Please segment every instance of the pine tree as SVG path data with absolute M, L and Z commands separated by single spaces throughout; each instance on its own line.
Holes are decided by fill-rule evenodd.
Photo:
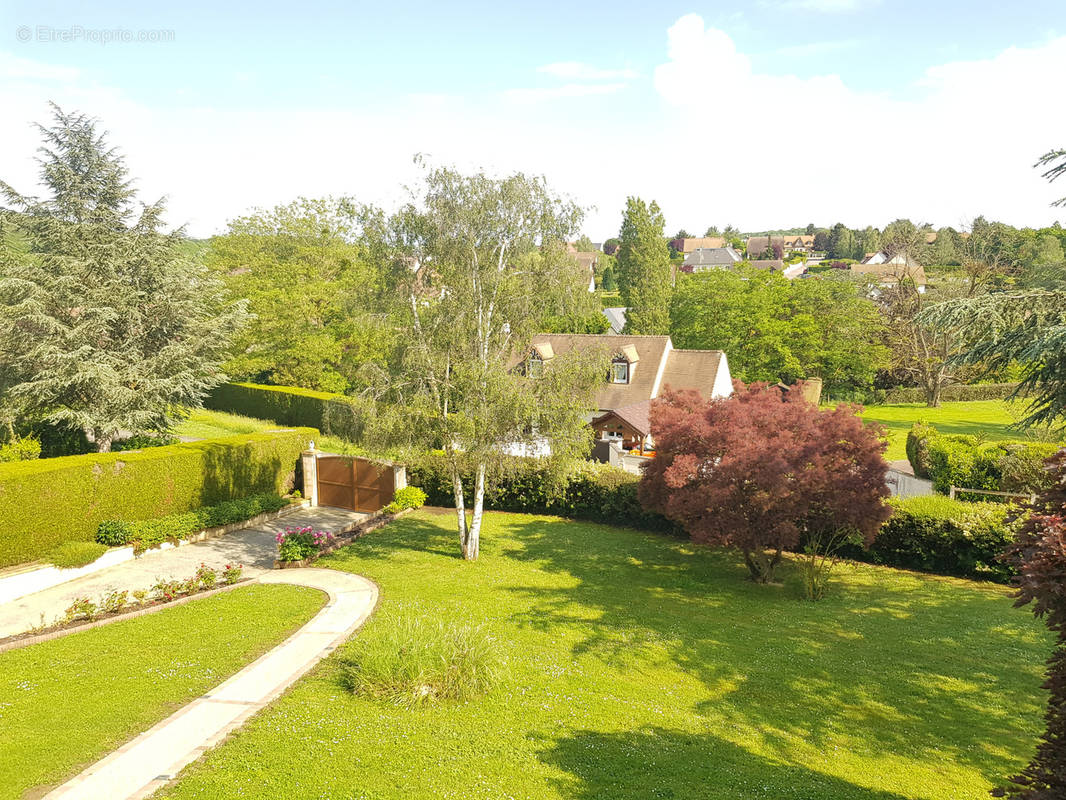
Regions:
M 669 250 L 663 236 L 665 220 L 657 204 L 653 200 L 649 205 L 639 198 L 629 197 L 621 228 L 616 277 L 624 304 L 627 308 L 625 333 L 634 334 L 666 334 L 669 330 L 669 314 L 671 283 Z
M 612 292 L 617 290 L 617 284 L 615 278 L 614 271 L 612 267 L 608 265 L 603 272 L 601 284 L 602 290 L 606 292 Z
M 86 431 L 102 453 L 121 432 L 144 433 L 167 431 L 186 408 L 198 406 L 206 392 L 226 379 L 220 367 L 232 335 L 248 318 L 242 302 L 226 302 L 221 285 L 182 254 L 183 231 L 163 232 L 163 200 L 134 211 L 135 196 L 123 157 L 110 147 L 94 119 L 53 106 L 53 125 L 38 126 L 45 144 L 39 149 L 40 179 L 52 195 L 44 200 L 23 195 L 2 181 L 0 191 L 15 214 L 7 214 L 5 225 L 15 227 L 17 235 L 0 238 L 0 366 L 10 374 L 5 402 L 16 407 L 20 415 Z M 14 239 L 26 241 L 26 247 L 11 246 Z

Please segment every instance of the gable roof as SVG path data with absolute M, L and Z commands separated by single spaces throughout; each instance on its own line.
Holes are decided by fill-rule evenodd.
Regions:
M 726 266 L 731 265 L 743 260 L 741 255 L 732 247 L 723 247 L 719 248 L 697 248 L 684 258 L 682 266 L 694 268 L 705 267 Z
M 699 350 L 674 350 L 669 336 L 652 336 L 597 334 L 538 334 L 532 338 L 531 346 L 539 351 L 544 344 L 550 345 L 554 353 L 561 354 L 577 348 L 602 348 L 610 357 L 624 355 L 630 363 L 630 383 L 617 384 L 604 381 L 596 395 L 597 408 L 604 410 L 614 410 L 652 399 L 658 396 L 667 384 L 674 389 L 694 389 L 707 399 L 711 398 L 714 386 L 725 359 L 721 351 Z M 512 366 L 517 366 L 529 351 L 513 357 Z
M 720 236 L 708 236 L 704 237 L 692 237 L 675 239 L 672 243 L 677 251 L 687 254 L 699 248 L 721 248 L 727 245 L 725 238 Z
M 630 405 L 614 409 L 596 418 L 593 423 L 601 422 L 612 416 L 617 418 L 643 436 L 649 435 L 651 431 L 650 420 L 650 400 L 645 400 Z
M 916 286 L 926 286 L 926 275 L 923 266 L 915 263 L 903 264 L 886 262 L 872 263 L 852 264 L 849 268 L 852 273 L 866 275 L 877 278 L 880 283 L 885 284 L 896 283 L 905 278 L 913 280 Z
M 607 319 L 609 324 L 611 333 L 617 335 L 621 333 L 625 326 L 626 322 L 626 307 L 611 307 L 603 309 L 603 313 Z
M 755 259 L 748 262 L 753 268 L 777 272 L 782 270 L 784 261 L 780 259 L 761 260 Z

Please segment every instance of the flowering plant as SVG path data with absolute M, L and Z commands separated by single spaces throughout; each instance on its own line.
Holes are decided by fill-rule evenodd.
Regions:
M 311 526 L 297 528 L 288 528 L 283 532 L 279 532 L 275 537 L 278 545 L 279 561 L 298 561 L 311 557 L 324 548 L 334 543 L 336 538 L 331 532 L 314 530 Z

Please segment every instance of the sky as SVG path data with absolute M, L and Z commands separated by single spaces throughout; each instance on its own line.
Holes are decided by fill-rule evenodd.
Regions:
M 304 196 L 346 195 L 391 209 L 418 178 L 414 155 L 459 168 L 544 175 L 553 188 L 586 208 L 584 231 L 596 242 L 617 234 L 627 195 L 659 202 L 670 234 L 682 228 L 698 236 L 711 224 L 750 230 L 816 225 L 882 226 L 899 217 L 962 229 L 978 214 L 1017 225 L 1042 226 L 1066 218 L 1066 209 L 1049 207 L 1066 189 L 1043 180 L 1033 165 L 1043 152 L 1066 147 L 1066 108 L 1060 89 L 1066 70 L 1066 23 L 1059 0 L 748 0 L 744 2 L 433 2 L 233 3 L 64 2 L 0 0 L 0 177 L 26 194 L 38 192 L 34 122 L 48 122 L 50 102 L 97 117 L 125 156 L 144 201 L 168 197 L 168 221 L 199 238 L 224 231 L 229 219 Z

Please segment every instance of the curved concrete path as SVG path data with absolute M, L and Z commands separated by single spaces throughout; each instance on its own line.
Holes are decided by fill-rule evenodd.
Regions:
M 379 593 L 375 583 L 356 575 L 327 569 L 305 568 L 271 571 L 258 577 L 260 583 L 288 583 L 320 589 L 328 593 L 329 601 L 321 611 L 291 637 L 206 694 L 192 702 L 47 795 L 45 799 L 84 800 L 132 800 L 147 797 L 173 779 L 179 771 L 203 755 L 275 698 L 336 648 L 364 623 L 375 607 Z

